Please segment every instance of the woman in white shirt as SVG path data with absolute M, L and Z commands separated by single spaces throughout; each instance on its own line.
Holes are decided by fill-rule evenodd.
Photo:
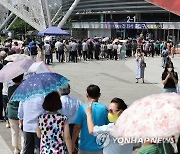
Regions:
M 122 144 L 124 145 L 118 144 L 117 140 L 110 135 L 109 134 L 112 129 L 113 128 L 116 121 L 121 114 L 127 107 L 127 106 L 122 99 L 118 98 L 113 98 L 108 108 L 108 118 L 110 122 L 108 125 L 98 126 L 94 126 L 93 120 L 92 117 L 92 112 L 91 108 L 92 104 L 88 106 L 86 110 L 87 118 L 87 122 L 89 133 L 95 135 L 93 136 L 97 136 L 96 140 L 97 144 L 101 146 L 103 149 L 103 154 L 132 154 L 134 144 Z M 103 141 L 105 142 L 102 142 Z

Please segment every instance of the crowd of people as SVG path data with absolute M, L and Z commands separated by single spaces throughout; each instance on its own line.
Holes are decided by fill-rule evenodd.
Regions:
M 11 128 L 12 141 L 12 145 L 14 148 L 14 154 L 40 154 L 59 154 L 73 153 L 86 154 L 131 154 L 135 149 L 138 154 L 148 154 L 149 150 L 159 151 L 163 154 L 164 150 L 162 144 L 150 144 L 145 147 L 138 144 L 128 144 L 120 145 L 111 141 L 110 144 L 104 147 L 98 145 L 96 138 L 100 133 L 109 133 L 114 126 L 116 121 L 127 108 L 126 103 L 122 99 L 117 97 L 112 99 L 108 107 L 99 102 L 99 100 L 101 93 L 99 86 L 93 84 L 88 86 L 86 90 L 86 96 L 88 101 L 85 105 L 78 99 L 70 97 L 70 85 L 49 94 L 44 97 L 41 96 L 33 98 L 24 102 L 15 102 L 11 101 L 15 90 L 23 82 L 23 74 L 13 79 L 11 84 L 3 87 L 3 84 L 1 84 L 3 91 L 2 102 L 4 102 L 4 108 L 5 117 L 1 116 L 1 120 L 6 119 L 6 126 Z M 173 64 L 169 56 L 170 52 L 174 57 L 174 45 L 170 42 L 164 42 L 149 40 L 145 40 L 141 39 L 137 40 L 128 40 L 125 42 L 109 40 L 105 42 L 97 39 L 91 40 L 87 39 L 82 41 L 77 41 L 74 39 L 67 40 L 47 41 L 40 43 L 34 39 L 28 42 L 27 39 L 20 48 L 17 42 L 13 44 L 10 38 L 1 48 L 1 53 L 2 61 L 7 55 L 16 54 L 25 54 L 32 57 L 32 59 L 36 61 L 38 59 L 45 61 L 46 65 L 53 62 L 53 53 L 55 53 L 56 57 L 59 62 L 72 62 L 76 63 L 82 59 L 85 61 L 95 59 L 97 60 L 102 59 L 113 60 L 124 59 L 132 56 L 136 57 L 137 66 L 136 77 L 136 83 L 138 83 L 140 78 L 144 84 L 144 72 L 146 65 L 144 56 L 148 56 L 161 55 L 163 60 L 162 67 L 164 67 L 164 71 L 162 75 L 162 80 L 164 87 L 164 92 L 176 92 L 176 85 L 178 82 L 178 74 L 174 70 Z M 172 145 L 168 144 L 166 145 L 167 154 L 172 154 L 173 152 Z M 18 138 L 21 138 L 21 147 L 19 147 Z M 158 154 L 160 153 L 154 152 L 154 154 Z
M 125 58 L 134 56 L 135 57 L 137 49 L 140 48 L 144 56 L 163 56 L 163 68 L 169 54 L 171 54 L 173 59 L 175 52 L 175 48 L 172 40 L 166 41 L 161 41 L 157 40 L 155 41 L 149 38 L 145 39 L 141 37 L 137 39 L 132 39 L 130 38 L 125 40 L 121 40 L 121 38 L 115 39 L 116 40 L 110 39 L 105 40 L 103 39 L 96 39 L 98 38 L 91 39 L 77 40 L 72 38 L 68 39 L 54 39 L 46 40 L 39 42 L 35 38 L 31 39 L 27 39 L 20 44 L 17 42 L 12 42 L 12 39 L 7 39 L 3 44 L 0 42 L 1 55 L 8 55 L 16 53 L 16 54 L 23 53 L 27 55 L 32 57 L 32 59 L 36 61 L 38 59 L 44 61 L 48 64 L 53 63 L 53 53 L 56 53 L 56 59 L 60 62 L 73 62 L 77 63 L 83 59 L 85 61 L 94 59 L 99 60 L 99 59 L 116 60 L 120 59 L 124 60 Z
M 88 86 L 86 92 L 86 96 L 89 103 L 84 104 L 78 99 L 70 97 L 70 86 L 69 84 L 58 91 L 55 91 L 45 96 L 45 98 L 39 97 L 34 98 L 25 102 L 10 102 L 8 106 L 8 118 L 11 124 L 12 144 L 15 149 L 14 154 L 22 153 L 25 154 L 40 154 L 50 154 L 61 153 L 63 154 L 70 153 L 68 154 L 77 153 L 77 148 L 79 154 L 132 154 L 133 150 L 136 150 L 137 154 L 143 154 L 147 153 L 148 149 L 159 151 L 163 154 L 164 150 L 162 144 L 149 144 L 140 148 L 140 143 L 132 143 L 120 145 L 111 139 L 109 144 L 105 147 L 99 146 L 96 137 L 97 136 L 102 133 L 109 133 L 114 126 L 116 121 L 127 108 L 126 103 L 120 98 L 113 98 L 110 103 L 108 108 L 98 101 L 101 95 L 101 92 L 99 86 L 93 84 Z M 14 91 L 22 81 L 24 75 L 21 75 L 13 79 L 14 85 L 9 88 L 8 92 L 11 97 Z M 173 154 L 173 147 L 168 143 L 166 146 L 167 154 Z M 21 137 L 21 152 L 20 150 L 18 138 Z M 160 154 L 156 152 L 153 154 Z

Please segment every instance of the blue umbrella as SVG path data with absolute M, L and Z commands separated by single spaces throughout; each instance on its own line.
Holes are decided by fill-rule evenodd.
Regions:
M 69 33 L 63 30 L 58 27 L 54 26 L 53 26 L 51 27 L 50 27 L 38 33 L 38 36 L 48 36 L 53 35 L 57 36 L 64 35 L 71 35 Z
M 12 101 L 19 101 L 23 102 L 32 98 L 34 98 L 38 96 L 45 96 L 50 93 L 54 91 L 56 91 L 65 86 L 68 84 L 69 80 L 65 77 L 59 74 L 50 72 L 46 72 L 48 73 L 42 73 L 34 75 L 30 77 L 21 84 L 20 85 L 16 90 L 12 99 Z

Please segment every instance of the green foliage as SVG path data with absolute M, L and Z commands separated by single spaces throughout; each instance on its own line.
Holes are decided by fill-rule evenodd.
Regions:
M 14 30 L 15 34 L 25 34 L 25 32 L 32 30 L 34 30 L 34 28 L 22 20 L 23 19 L 18 18 L 15 22 L 11 27 L 10 30 Z

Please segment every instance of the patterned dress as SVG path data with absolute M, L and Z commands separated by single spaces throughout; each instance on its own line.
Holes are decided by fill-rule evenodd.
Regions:
M 64 127 L 67 121 L 67 117 L 58 113 L 56 114 L 44 114 L 39 116 L 38 119 L 38 123 L 39 127 L 41 130 L 41 139 L 40 150 L 40 154 L 66 154 L 67 152 L 67 148 L 65 144 L 65 142 L 63 138 L 64 132 Z

